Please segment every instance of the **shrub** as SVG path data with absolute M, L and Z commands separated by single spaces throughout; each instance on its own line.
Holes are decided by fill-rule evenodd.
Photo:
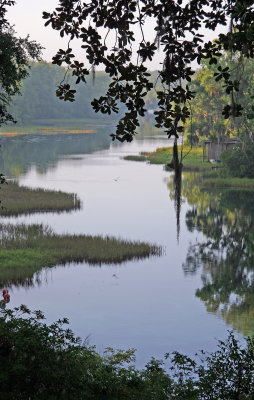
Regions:
M 223 163 L 224 170 L 226 174 L 230 176 L 243 178 L 244 177 L 250 178 L 254 178 L 254 143 L 250 142 L 246 142 L 245 146 L 238 145 L 229 150 L 224 151 L 221 155 L 221 160 Z
M 116 351 L 109 349 L 101 356 L 95 350 L 74 336 L 70 329 L 64 328 L 64 324 L 68 323 L 67 319 L 60 320 L 49 326 L 43 322 L 44 316 L 40 311 L 31 312 L 23 305 L 13 310 L 3 310 L 0 319 L 0 397 L 12 400 L 60 400 L 64 399 L 87 400 L 118 400 L 122 399 L 133 400 L 233 400 L 249 400 L 254 398 L 254 341 L 249 338 L 245 347 L 241 347 L 231 332 L 226 342 L 219 342 L 218 350 L 210 354 L 201 351 L 200 363 L 177 352 L 172 355 L 167 354 L 164 358 L 170 360 L 169 369 L 170 373 L 166 372 L 166 363 L 152 359 L 142 371 L 127 365 L 134 361 L 134 350 Z

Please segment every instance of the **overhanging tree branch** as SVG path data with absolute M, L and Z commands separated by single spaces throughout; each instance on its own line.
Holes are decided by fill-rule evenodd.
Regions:
M 156 112 L 156 126 L 164 129 L 168 136 L 178 136 L 183 130 L 183 126 L 190 114 L 188 103 L 195 95 L 188 85 L 195 72 L 193 62 L 201 63 L 203 59 L 208 59 L 210 64 L 216 64 L 223 51 L 230 48 L 234 52 L 240 52 L 247 58 L 254 57 L 254 18 L 253 1 L 227 0 L 193 0 L 186 2 L 179 0 L 116 0 L 112 1 L 94 0 L 88 2 L 73 0 L 60 0 L 59 5 L 53 13 L 44 12 L 43 17 L 46 21 L 45 25 L 51 25 L 53 29 L 58 30 L 62 37 L 67 36 L 72 40 L 76 38 L 81 39 L 88 63 L 94 67 L 103 65 L 106 73 L 111 77 L 112 81 L 106 94 L 92 102 L 95 112 L 109 113 L 118 111 L 117 102 L 125 103 L 126 113 L 120 120 L 112 137 L 121 141 L 131 141 L 139 124 L 139 118 L 146 114 L 144 96 L 153 89 L 150 72 L 144 64 L 148 60 L 153 61 L 157 56 L 156 51 L 160 48 L 164 56 L 164 61 L 158 75 L 164 89 L 157 92 L 159 108 Z M 71 67 L 78 83 L 84 81 L 89 70 L 77 60 L 70 47 L 65 51 L 60 48 L 52 62 L 60 65 L 65 64 Z M 227 34 L 220 33 L 218 39 L 213 42 L 205 39 L 201 32 L 202 27 L 212 31 L 227 24 L 230 18 L 232 27 Z M 238 90 L 238 85 L 230 79 L 226 71 L 218 70 L 217 79 L 223 79 L 226 91 L 234 99 L 234 92 Z M 155 20 L 154 38 L 152 42 L 145 39 L 144 22 L 147 17 Z M 74 101 L 75 90 L 64 84 L 58 88 L 57 95 L 65 100 Z M 234 102 L 233 106 L 228 104 L 223 111 L 225 118 L 241 116 L 241 105 Z M 105 40 L 100 34 L 101 28 L 105 28 L 107 33 L 113 29 L 116 33 L 116 44 L 110 49 Z M 138 60 L 136 66 L 132 62 L 133 50 L 132 45 L 135 40 L 135 25 L 141 28 L 141 38 L 137 46 Z

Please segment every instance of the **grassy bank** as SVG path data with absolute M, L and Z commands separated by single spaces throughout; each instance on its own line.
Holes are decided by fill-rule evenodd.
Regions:
M 161 247 L 142 242 L 134 242 L 108 237 L 81 235 L 57 235 L 50 229 L 41 225 L 28 225 L 20 224 L 16 225 L 8 224 L 0 224 L 0 283 L 6 284 L 32 277 L 34 273 L 39 271 L 45 267 L 50 267 L 60 264 L 65 264 L 69 262 L 81 262 L 85 261 L 91 264 L 105 264 L 120 263 L 129 260 L 146 258 L 153 255 L 157 256 L 161 255 L 162 251 Z
M 40 189 L 33 189 L 18 185 L 17 183 L 9 181 L 8 184 L 1 185 L 0 194 L 1 204 L 2 208 L 0 208 L 0 216 L 15 216 L 23 214 L 30 214 L 36 212 L 55 212 L 70 211 L 76 209 L 80 209 L 81 205 L 80 201 L 75 194 L 63 193 L 65 192 Z
M 254 179 L 248 178 L 239 178 L 223 176 L 223 170 L 221 164 L 218 168 L 213 164 L 207 161 L 203 162 L 203 153 L 201 147 L 193 148 L 192 149 L 188 146 L 184 146 L 183 153 L 183 171 L 198 172 L 202 173 L 202 186 L 207 188 L 218 187 L 236 188 L 254 189 Z M 172 158 L 172 147 L 166 147 L 164 148 L 159 148 L 154 152 L 150 153 L 146 152 L 140 153 L 140 155 L 128 156 L 124 157 L 125 160 L 134 161 L 146 161 L 152 164 L 164 164 L 167 168 L 167 164 L 171 162 Z M 182 150 L 179 147 L 179 152 Z
M 205 162 L 204 164 L 202 161 L 202 148 L 192 148 L 192 149 L 188 146 L 184 146 L 183 151 L 183 169 L 190 171 L 201 171 L 208 170 L 212 168 L 212 164 Z M 167 164 L 171 162 L 172 158 L 172 147 L 162 147 L 164 148 L 159 148 L 154 152 L 148 153 L 150 152 L 143 152 L 138 155 L 124 157 L 125 160 L 134 161 L 147 161 L 152 164 Z M 179 148 L 179 152 L 182 150 Z

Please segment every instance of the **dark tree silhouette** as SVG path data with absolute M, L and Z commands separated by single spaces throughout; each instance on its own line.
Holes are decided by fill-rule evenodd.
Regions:
M 201 63 L 203 59 L 208 59 L 210 64 L 217 64 L 217 60 L 225 50 L 233 54 L 238 53 L 248 58 L 254 56 L 254 14 L 253 1 L 229 0 L 193 0 L 186 2 L 179 0 L 126 0 L 104 1 L 92 0 L 88 2 L 77 0 L 60 0 L 59 5 L 53 13 L 44 12 L 43 17 L 46 21 L 45 25 L 51 25 L 53 29 L 58 30 L 61 37 L 67 36 L 69 40 L 67 50 L 60 49 L 53 59 L 53 63 L 67 65 L 76 79 L 76 83 L 85 82 L 89 71 L 84 64 L 76 59 L 71 46 L 72 40 L 79 39 L 92 73 L 98 65 L 103 66 L 111 78 L 111 82 L 105 95 L 92 102 L 94 110 L 107 114 L 118 111 L 118 102 L 125 103 L 126 113 L 120 120 L 112 137 L 121 141 L 131 141 L 139 124 L 139 117 L 143 117 L 145 113 L 144 96 L 156 86 L 150 79 L 151 75 L 144 63 L 155 59 L 160 48 L 164 56 L 162 67 L 158 72 L 157 80 L 161 82 L 162 89 L 157 90 L 158 106 L 156 113 L 156 126 L 164 129 L 168 136 L 178 136 L 183 130 L 183 125 L 190 114 L 188 103 L 195 95 L 188 85 L 195 71 L 193 62 Z M 241 116 L 242 105 L 236 103 L 235 94 L 239 89 L 240 82 L 231 78 L 231 72 L 228 67 L 223 68 L 219 66 L 215 72 L 216 80 L 223 80 L 225 92 L 229 95 L 229 102 L 222 111 L 225 118 Z M 64 78 L 57 91 L 57 95 L 64 100 L 74 101 L 75 91 Z M 216 41 L 206 40 L 200 32 L 202 27 L 212 31 L 226 25 L 230 20 L 228 33 L 220 33 Z M 144 24 L 150 24 L 152 18 L 155 22 L 154 39 L 147 40 L 144 33 Z M 135 39 L 134 26 L 139 27 L 141 34 L 137 44 L 138 51 L 132 50 Z M 108 38 L 114 34 L 114 46 Z M 133 55 L 138 59 L 133 63 Z

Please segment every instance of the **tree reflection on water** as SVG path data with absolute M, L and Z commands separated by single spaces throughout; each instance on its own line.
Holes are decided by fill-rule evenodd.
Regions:
M 254 209 L 254 197 L 252 192 L 236 190 L 202 191 L 198 182 L 198 177 L 192 174 L 184 174 L 182 186 L 182 197 L 191 207 L 187 212 L 185 218 L 187 227 L 190 232 L 202 232 L 205 238 L 189 246 L 183 269 L 186 275 L 195 274 L 201 268 L 202 288 L 196 290 L 196 294 L 204 303 L 208 312 L 215 313 L 222 318 L 236 330 L 246 335 L 254 334 L 254 227 L 253 223 Z M 172 181 L 168 186 L 172 191 Z
M 32 134 L 32 133 L 14 136 L 1 136 L 1 143 L 2 149 L 0 153 L 0 169 L 3 174 L 9 177 L 18 178 L 22 174 L 27 173 L 33 164 L 35 166 L 38 173 L 45 174 L 49 168 L 54 168 L 62 157 L 72 155 L 90 154 L 95 151 L 107 149 L 110 147 L 111 139 L 109 135 L 111 131 L 107 126 L 102 129 L 97 129 L 97 133 L 86 133 L 68 134 L 64 133 L 52 134 Z

